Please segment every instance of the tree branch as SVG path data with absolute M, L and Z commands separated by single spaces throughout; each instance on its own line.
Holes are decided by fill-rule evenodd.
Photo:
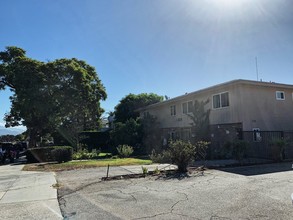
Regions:
M 15 86 L 13 84 L 9 83 L 5 80 L 4 79 L 0 79 L 0 84 L 3 84 L 13 89 L 15 89 Z

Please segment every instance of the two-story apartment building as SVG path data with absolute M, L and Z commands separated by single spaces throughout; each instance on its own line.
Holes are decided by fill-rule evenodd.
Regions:
M 162 131 L 162 138 L 179 138 L 189 140 L 194 134 L 191 133 L 191 120 L 188 114 L 192 113 L 192 107 L 195 100 L 200 101 L 204 101 L 209 100 L 205 107 L 206 109 L 210 109 L 210 132 L 211 141 L 215 143 L 218 141 L 228 140 L 240 138 L 242 131 L 255 131 L 254 136 L 255 142 L 261 139 L 259 131 L 293 131 L 293 85 L 282 84 L 278 83 L 243 80 L 234 80 L 190 93 L 158 103 L 140 109 L 141 115 L 150 114 L 155 116 L 160 124 Z

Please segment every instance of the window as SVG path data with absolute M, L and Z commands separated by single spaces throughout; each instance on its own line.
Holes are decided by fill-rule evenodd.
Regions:
M 225 107 L 229 106 L 229 99 L 228 92 L 224 93 L 222 93 L 221 96 L 221 107 Z
M 276 91 L 276 99 L 279 100 L 285 100 L 285 93 L 282 91 Z
M 183 114 L 187 114 L 187 103 L 184 103 L 182 104 Z
M 193 103 L 194 102 L 190 101 L 188 103 L 188 113 L 191 113 L 193 109 Z
M 182 110 L 183 114 L 191 113 L 193 109 L 193 102 L 191 101 L 186 102 L 182 103 Z
M 252 129 L 253 131 L 253 141 L 256 142 L 261 142 L 262 138 L 261 136 L 260 129 L 258 128 L 254 128 Z
M 223 93 L 221 93 L 219 94 L 213 95 L 213 108 L 215 109 L 219 108 L 228 107 L 229 105 L 229 93 L 227 92 Z
M 214 95 L 213 98 L 213 108 L 220 108 L 221 106 L 220 99 L 220 95 Z
M 171 116 L 175 116 L 176 114 L 176 105 L 172 105 L 171 107 L 170 105 Z

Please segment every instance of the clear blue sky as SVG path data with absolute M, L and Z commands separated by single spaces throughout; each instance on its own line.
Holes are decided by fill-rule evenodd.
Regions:
M 256 79 L 255 57 L 258 56 L 259 77 L 265 81 L 272 81 L 293 84 L 293 0 L 287 0 L 122 0 L 17 0 L 0 0 L 0 7 L 1 11 L 0 48 L 2 52 L 6 46 L 17 46 L 26 50 L 29 57 L 44 61 L 60 58 L 70 58 L 75 57 L 83 60 L 95 67 L 108 93 L 108 98 L 102 105 L 106 111 L 113 110 L 121 98 L 130 93 L 152 92 L 173 97 L 189 92 L 234 79 Z M 5 112 L 8 112 L 10 107 L 9 98 L 10 92 L 0 91 L 0 125 Z

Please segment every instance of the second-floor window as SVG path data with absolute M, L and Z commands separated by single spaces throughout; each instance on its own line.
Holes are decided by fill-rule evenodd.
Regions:
M 225 93 L 221 93 L 219 94 L 213 95 L 213 108 L 215 109 L 219 108 L 228 107 L 229 105 L 229 93 L 227 92 L 223 92 Z
M 171 116 L 175 116 L 176 114 L 176 105 L 172 105 L 171 107 L 170 105 Z
M 193 108 L 193 102 L 191 101 L 186 102 L 182 103 L 182 110 L 183 114 L 191 113 Z
M 276 99 L 279 100 L 285 100 L 285 93 L 282 91 L 276 91 Z

